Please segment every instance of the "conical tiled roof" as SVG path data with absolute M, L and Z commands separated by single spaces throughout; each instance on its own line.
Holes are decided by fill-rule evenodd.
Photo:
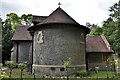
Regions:
M 37 25 L 43 24 L 54 23 L 60 23 L 73 24 L 77 24 L 78 26 L 78 23 L 72 18 L 63 10 L 59 7 L 55 10 L 55 11 L 48 16 L 48 18 L 47 18 L 42 22 Z
M 85 29 L 86 33 L 89 33 L 90 32 L 89 28 L 86 27 L 81 25 L 78 23 L 71 17 L 62 9 L 59 7 L 54 11 L 44 20 L 40 23 L 35 26 L 37 26 L 47 24 L 70 24 L 81 27 Z M 34 26 L 31 27 L 27 30 L 30 30 L 36 27 Z

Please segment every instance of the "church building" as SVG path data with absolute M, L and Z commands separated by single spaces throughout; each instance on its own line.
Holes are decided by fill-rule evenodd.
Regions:
M 59 76 L 63 76 L 67 75 L 67 71 L 64 68 L 64 64 L 66 60 L 70 59 L 71 64 L 68 67 L 68 73 L 71 74 L 75 73 L 77 71 L 82 69 L 87 70 L 96 66 L 100 66 L 101 70 L 104 69 L 105 65 L 105 63 L 110 56 L 114 53 L 105 37 L 102 35 L 97 37 L 89 36 L 85 36 L 90 33 L 90 29 L 88 27 L 81 25 L 77 22 L 71 17 L 62 9 L 59 7 L 48 16 L 33 16 L 33 20 L 32 20 L 34 25 L 32 26 L 24 26 L 26 25 L 19 26 L 17 27 L 12 39 L 13 43 L 14 41 L 14 46 L 12 50 L 13 51 L 11 54 L 11 60 L 18 62 L 18 63 L 27 61 L 29 65 L 29 70 L 31 71 L 35 70 L 35 74 L 38 75 L 44 75 Z

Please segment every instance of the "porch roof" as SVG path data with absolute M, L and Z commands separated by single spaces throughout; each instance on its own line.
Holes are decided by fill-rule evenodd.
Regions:
M 86 52 L 115 52 L 111 49 L 110 45 L 104 35 L 100 35 L 102 36 L 87 36 L 86 39 Z
M 16 30 L 11 40 L 14 41 L 18 41 L 16 40 L 23 41 L 28 41 L 32 40 L 32 38 L 28 31 L 26 30 L 30 27 L 29 26 L 21 25 L 22 26 L 17 26 Z

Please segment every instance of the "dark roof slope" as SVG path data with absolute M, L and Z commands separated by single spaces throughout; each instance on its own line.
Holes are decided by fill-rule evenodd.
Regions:
M 47 19 L 46 19 L 41 23 L 40 23 L 37 25 L 42 24 L 55 23 L 63 23 L 70 24 L 74 24 L 78 25 L 78 23 L 72 18 L 63 10 L 59 7 L 54 11 L 54 12 L 49 15 Z
M 32 15 L 33 19 L 32 17 L 32 21 L 35 25 L 41 22 L 47 18 L 49 16 L 42 16 Z
M 42 22 L 36 25 L 52 24 L 56 24 L 54 23 L 61 24 L 71 24 L 77 26 L 78 26 L 85 29 L 86 33 L 89 33 L 90 31 L 90 29 L 86 27 L 81 25 L 78 23 L 72 18 L 63 10 L 59 7 L 54 11 L 44 20 Z M 33 26 L 31 27 L 27 30 L 31 30 L 31 29 L 36 27 Z
M 111 48 L 108 42 L 105 37 L 106 36 L 100 35 L 102 36 L 87 36 L 86 39 L 86 52 L 114 52 Z M 16 30 L 12 38 L 13 42 L 14 41 L 20 40 L 18 41 L 22 40 L 20 41 L 24 40 L 28 40 L 26 41 L 32 40 L 32 38 L 27 30 L 29 27 L 27 26 L 18 26 L 16 29 Z
M 15 41 L 18 40 L 32 40 L 32 38 L 28 31 L 26 30 L 30 27 L 26 26 L 22 25 L 23 26 L 17 26 L 16 30 L 11 40 Z
M 106 37 L 102 35 L 100 36 L 87 36 L 86 39 L 86 51 L 89 52 L 114 52 L 111 48 L 106 38 L 104 38 Z

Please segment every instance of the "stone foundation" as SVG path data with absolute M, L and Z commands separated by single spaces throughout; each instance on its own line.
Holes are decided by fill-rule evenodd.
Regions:
M 83 65 L 71 65 L 67 68 L 67 72 L 63 65 L 58 65 L 60 66 L 56 65 L 33 65 L 33 72 L 32 70 L 33 74 L 35 71 L 35 75 L 45 76 L 43 75 L 50 76 L 61 76 L 74 75 L 76 72 L 84 69 L 85 70 L 86 69 L 86 65 L 85 64 Z M 68 75 L 68 73 L 69 73 L 69 74 Z

